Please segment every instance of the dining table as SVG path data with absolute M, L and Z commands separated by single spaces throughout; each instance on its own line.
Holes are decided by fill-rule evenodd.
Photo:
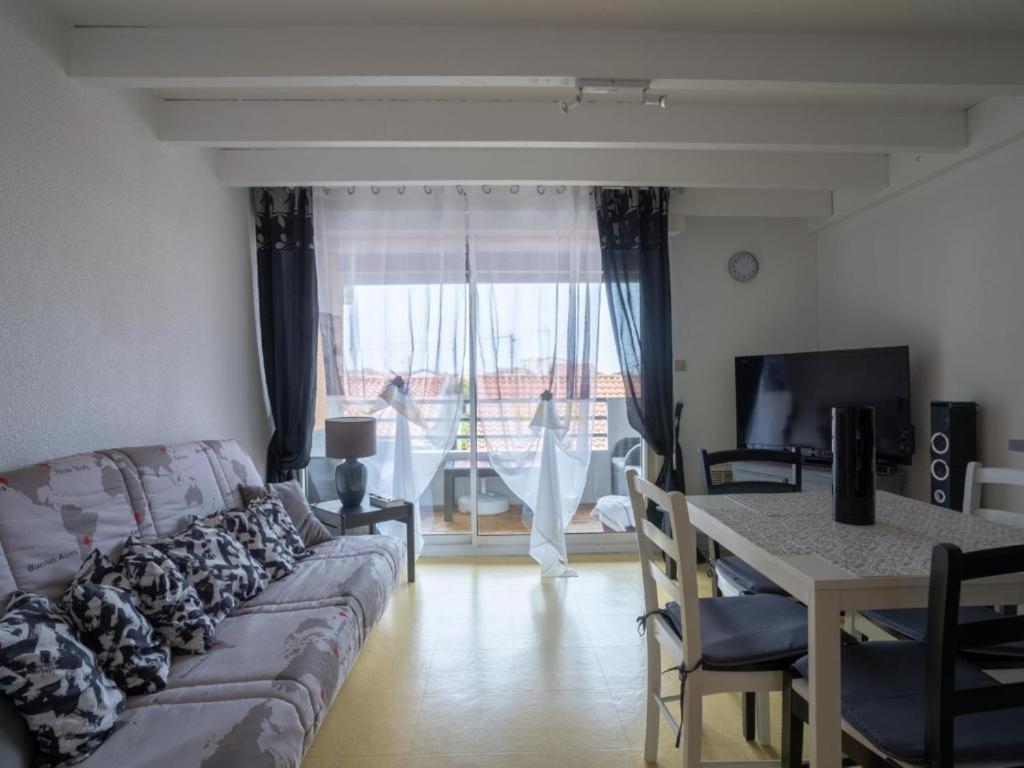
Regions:
M 830 493 L 810 492 L 687 496 L 691 525 L 771 579 L 808 608 L 809 699 L 810 761 L 817 768 L 839 768 L 842 763 L 841 738 L 841 681 L 840 658 L 844 617 L 866 609 L 926 607 L 932 548 L 939 543 L 952 543 L 967 551 L 1024 543 L 1024 530 L 882 491 L 876 494 L 874 525 L 852 525 L 834 522 Z M 1024 574 L 964 582 L 961 598 L 962 605 L 1024 605 Z

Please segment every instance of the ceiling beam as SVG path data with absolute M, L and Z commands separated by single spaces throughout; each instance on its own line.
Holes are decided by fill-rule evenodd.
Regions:
M 882 189 L 888 182 L 888 159 L 886 155 L 733 151 L 706 152 L 697 150 L 495 149 L 378 148 L 372 149 L 228 149 L 219 152 L 219 176 L 223 185 L 241 187 L 286 185 L 491 184 L 517 183 L 674 186 L 779 189 Z
M 745 217 L 800 218 L 816 219 L 829 216 L 832 212 L 832 192 L 825 190 L 732 189 L 698 188 L 688 188 L 682 195 L 673 198 L 671 209 L 673 214 L 692 217 Z
M 968 86 L 987 89 L 984 95 L 1019 94 L 1024 83 L 1024 46 L 1018 38 L 708 33 L 626 29 L 485 27 L 185 28 L 141 28 L 85 27 L 72 30 L 68 73 L 83 81 L 138 87 L 409 85 L 510 85 L 566 87 L 576 77 L 650 78 L 659 87 L 766 90 L 773 86 L 862 90 L 867 85 L 894 93 L 912 85 L 920 96 L 930 86 Z
M 679 104 L 664 110 L 636 104 L 588 103 L 563 116 L 554 103 L 543 102 L 249 101 L 163 101 L 160 106 L 158 133 L 162 140 L 211 147 L 479 147 L 723 149 L 848 152 L 954 152 L 966 146 L 966 120 L 964 110 L 945 108 L 893 108 L 837 106 L 751 106 Z

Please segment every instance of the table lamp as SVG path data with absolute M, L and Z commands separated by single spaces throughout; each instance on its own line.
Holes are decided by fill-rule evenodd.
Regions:
M 337 417 L 327 419 L 325 425 L 325 452 L 327 457 L 345 459 L 336 467 L 335 478 L 338 497 L 344 507 L 353 507 L 361 505 L 366 489 L 367 472 L 365 466 L 357 459 L 376 455 L 376 419 L 372 417 Z

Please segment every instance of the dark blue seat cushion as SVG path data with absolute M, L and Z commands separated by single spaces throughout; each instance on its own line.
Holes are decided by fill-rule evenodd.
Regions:
M 926 643 L 911 641 L 883 641 L 846 645 L 842 651 L 842 711 L 844 719 L 881 751 L 900 760 L 918 763 L 925 758 Z M 971 761 L 1024 761 L 1024 707 L 959 717 L 955 719 L 954 756 L 957 763 Z M 955 672 L 955 684 L 958 689 L 993 686 L 998 688 L 999 683 L 966 660 L 958 660 Z M 806 656 L 795 663 L 794 670 L 807 677 L 808 661 Z
M 794 601 L 774 595 L 744 595 L 735 597 L 701 598 L 699 604 L 704 666 L 710 668 L 733 669 L 784 669 L 794 660 L 807 651 L 807 631 L 806 608 Z M 682 622 L 678 603 L 669 602 L 662 613 L 681 637 Z
M 737 556 L 727 556 L 718 559 L 715 566 L 717 573 L 723 576 L 747 594 L 772 594 L 786 596 L 787 592 Z
M 908 639 L 922 641 L 927 637 L 927 610 L 922 608 L 863 611 L 863 615 L 875 623 Z M 1024 663 L 1024 641 L 1019 641 L 969 650 L 965 655 L 977 663 L 983 664 L 987 661 L 991 663 L 996 658 L 1003 659 L 1015 666 Z M 1001 618 L 1005 616 L 988 606 L 964 606 L 959 609 L 958 622 L 962 624 Z

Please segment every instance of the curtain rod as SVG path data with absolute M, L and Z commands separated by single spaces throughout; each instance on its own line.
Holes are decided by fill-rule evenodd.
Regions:
M 369 188 L 372 194 L 377 195 L 384 189 L 395 189 L 401 196 L 409 189 L 409 185 L 385 185 L 350 185 L 345 187 L 347 194 L 353 195 L 358 188 Z M 543 185 L 536 185 L 535 188 L 538 194 L 543 195 L 550 189 L 556 194 L 562 194 L 572 187 L 595 186 L 593 185 L 560 184 L 555 186 Z M 458 194 L 465 195 L 467 186 L 475 188 L 477 185 L 457 185 L 436 185 L 436 188 L 449 188 L 454 187 Z M 489 194 L 505 185 L 496 185 L 483 184 L 478 187 L 485 194 Z M 510 194 L 518 194 L 522 185 L 515 184 L 506 186 Z M 629 189 L 633 187 L 617 185 L 613 186 L 596 185 L 606 189 Z M 435 185 L 423 185 L 422 190 L 428 195 L 432 194 Z M 683 193 L 685 188 L 677 187 L 669 187 L 671 193 Z M 323 187 L 325 194 L 329 194 L 334 187 Z

